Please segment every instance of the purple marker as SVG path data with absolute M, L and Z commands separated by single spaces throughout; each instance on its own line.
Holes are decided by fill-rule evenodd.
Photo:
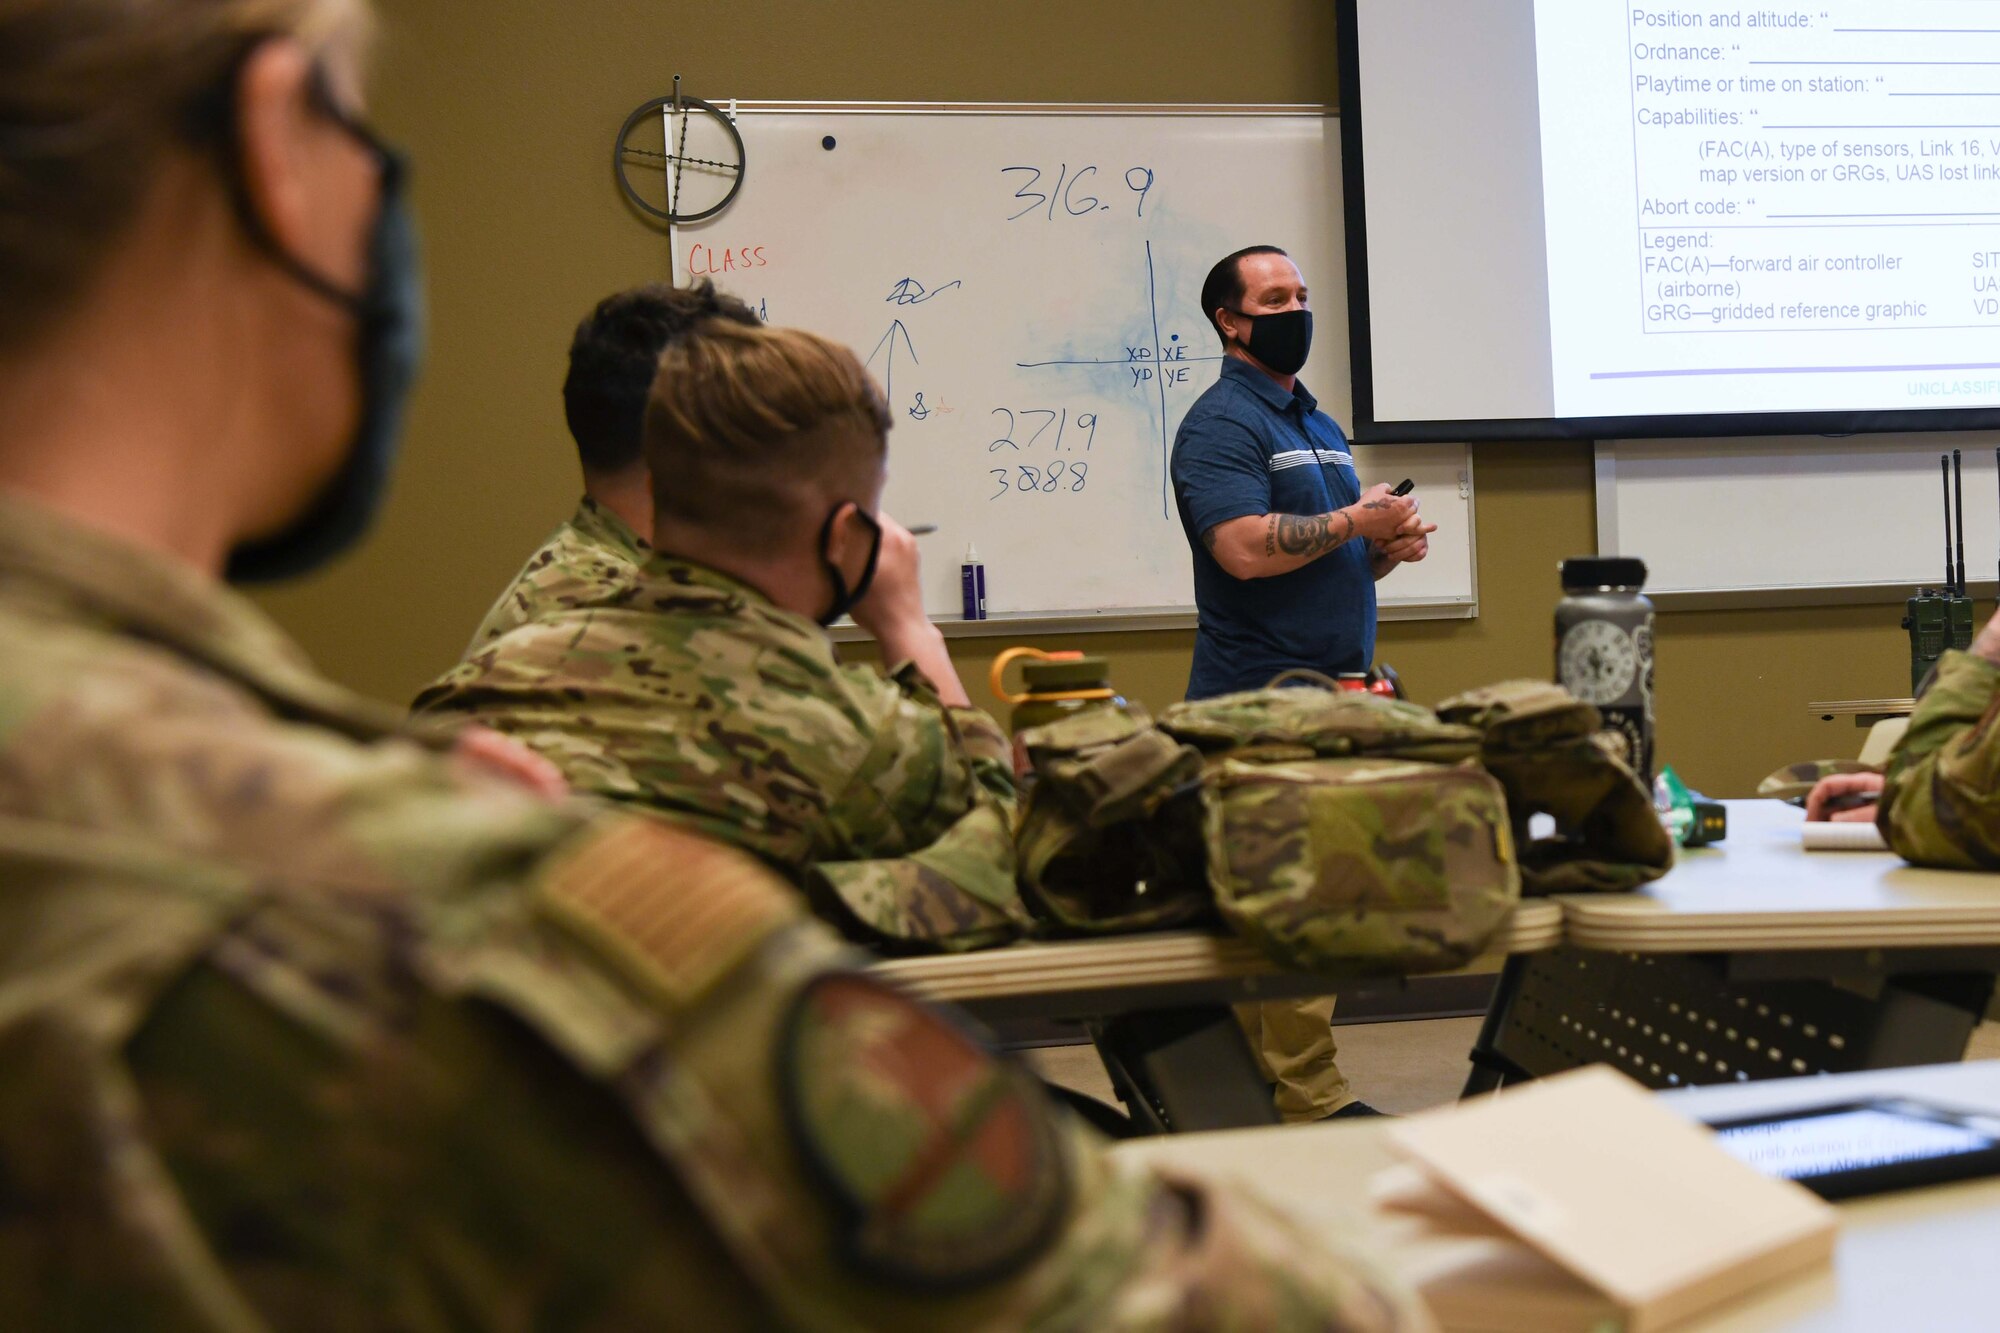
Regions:
M 983 620 L 987 618 L 984 568 L 973 545 L 968 543 L 961 571 L 962 613 L 964 621 Z

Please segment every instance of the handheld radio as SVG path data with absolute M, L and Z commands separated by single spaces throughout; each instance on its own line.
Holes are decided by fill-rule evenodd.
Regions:
M 1940 455 L 1945 521 L 1944 578 L 1942 589 L 1923 589 L 1906 601 L 1906 614 L 1902 624 L 1909 634 L 1911 691 L 1915 694 L 1948 647 L 1967 648 L 1971 644 L 1973 625 L 1972 603 L 1965 588 L 1963 524 L 1962 463 L 1958 449 L 1950 455 Z M 1953 541 L 1954 509 L 1957 517 L 1957 543 Z
M 1950 647 L 1960 650 L 1969 650 L 1974 636 L 1973 602 L 1968 593 L 1965 557 L 1965 525 L 1961 449 L 1953 448 L 1951 455 L 1952 481 L 1954 496 L 1956 539 L 1955 592 L 1950 604 Z

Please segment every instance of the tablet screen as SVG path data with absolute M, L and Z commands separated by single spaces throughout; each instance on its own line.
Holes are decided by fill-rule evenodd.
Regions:
M 1723 1148 L 1765 1174 L 1797 1179 L 1953 1155 L 1993 1147 L 1993 1138 L 1965 1126 L 1871 1108 L 1858 1109 L 1736 1126 L 1716 1131 Z

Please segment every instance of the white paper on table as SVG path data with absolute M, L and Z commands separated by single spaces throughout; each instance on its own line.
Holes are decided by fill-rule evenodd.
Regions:
M 1809 851 L 1886 851 L 1889 847 L 1876 824 L 1872 822 L 1849 822 L 1809 821 L 1802 825 L 1802 846 Z

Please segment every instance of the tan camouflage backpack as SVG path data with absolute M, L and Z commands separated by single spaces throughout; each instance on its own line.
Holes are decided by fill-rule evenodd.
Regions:
M 1346 974 L 1433 970 L 1460 966 L 1478 954 L 1508 917 L 1521 887 L 1501 786 L 1478 766 L 1479 731 L 1446 723 L 1421 706 L 1360 693 L 1273 688 L 1172 706 L 1154 723 L 1143 714 L 1096 709 L 1022 734 L 1037 775 L 1018 837 L 1023 895 L 1047 920 L 1072 931 L 1117 931 L 1185 923 L 1217 916 L 1287 966 Z
M 1673 842 L 1658 818 L 1644 784 L 1600 736 L 1603 721 L 1597 709 L 1552 683 L 1523 679 L 1489 686 L 1445 700 L 1438 712 L 1443 719 L 1479 729 L 1481 763 L 1505 788 L 1515 836 L 1520 849 L 1523 890 L 1529 894 L 1628 890 L 1663 875 L 1673 865 Z M 1538 840 L 1529 836 L 1529 820 L 1537 813 L 1553 817 L 1554 833 Z

